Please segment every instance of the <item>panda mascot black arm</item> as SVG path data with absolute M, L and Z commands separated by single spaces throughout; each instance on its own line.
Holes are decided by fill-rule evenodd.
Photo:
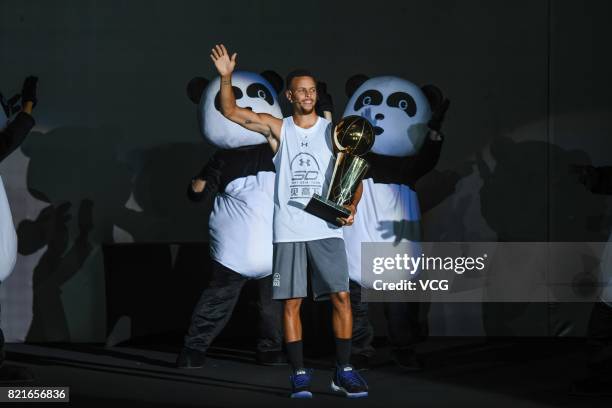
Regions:
M 25 139 L 26 136 L 33 127 L 35 123 L 33 118 L 28 113 L 20 112 L 7 126 L 4 130 L 0 130 L 0 162 L 20 146 Z
M 224 150 L 217 150 L 210 160 L 206 164 L 202 169 L 192 180 L 187 189 L 187 195 L 190 200 L 195 202 L 206 201 L 210 199 L 218 192 L 221 181 L 222 170 L 224 165 L 223 154 Z
M 21 145 L 27 135 L 36 123 L 31 115 L 32 110 L 36 103 L 36 92 L 37 78 L 30 76 L 24 82 L 21 95 L 22 101 L 22 111 L 18 113 L 14 119 L 7 124 L 6 128 L 2 129 L 2 124 L 0 124 L 0 162 Z M 10 104 L 6 107 L 3 101 L 2 106 L 3 112 L 0 112 L 0 115 L 4 115 L 8 118 L 11 113 L 11 108 Z
M 604 194 L 608 195 L 612 194 L 612 166 L 596 167 L 588 165 L 573 165 L 570 169 L 573 174 L 577 175 L 580 183 L 585 185 L 588 190 L 596 194 Z
M 429 129 L 418 155 L 408 157 L 404 160 L 402 172 L 408 178 L 407 183 L 413 187 L 419 179 L 434 169 L 438 162 L 444 138 L 441 132 L 441 127 L 447 110 L 451 102 L 444 97 L 440 89 L 433 85 L 426 85 L 421 88 L 429 101 L 432 110 L 432 114 L 431 118 L 428 122 Z

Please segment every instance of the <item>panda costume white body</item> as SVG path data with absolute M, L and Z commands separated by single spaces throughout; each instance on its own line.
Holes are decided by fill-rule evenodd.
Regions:
M 347 81 L 347 93 L 350 98 L 342 116 L 357 115 L 367 118 L 374 126 L 376 137 L 371 152 L 364 156 L 371 166 L 363 180 L 363 191 L 354 224 L 343 229 L 349 266 L 349 273 L 351 281 L 351 300 L 354 316 L 353 341 L 353 354 L 368 357 L 375 352 L 371 345 L 373 330 L 368 319 L 367 303 L 360 302 L 361 287 L 372 288 L 374 277 L 361 275 L 361 242 L 406 242 L 414 256 L 421 256 L 421 214 L 415 184 L 418 179 L 436 166 L 442 143 L 429 137 L 428 122 L 431 118 L 432 112 L 427 91 L 404 79 L 392 76 L 383 76 L 369 79 L 364 76 L 355 76 Z M 403 303 L 384 303 L 387 318 L 389 338 L 392 346 L 397 350 L 410 347 L 417 335 L 418 317 L 417 304 Z
M 197 177 L 207 182 L 203 192 L 197 193 L 189 185 L 188 194 L 192 200 L 199 201 L 204 198 L 214 197 L 213 208 L 209 220 L 210 253 L 213 262 L 211 282 L 202 294 L 195 308 L 182 352 L 177 361 L 178 367 L 190 367 L 201 366 L 206 350 L 228 321 L 245 282 L 250 279 L 257 279 L 260 293 L 258 306 L 260 314 L 259 335 L 257 347 L 258 357 L 273 353 L 282 357 L 282 304 L 271 300 L 273 198 L 275 176 L 271 150 L 265 138 L 226 119 L 220 112 L 219 98 L 220 78 L 208 82 L 202 78 L 195 78 L 190 84 L 199 79 L 200 86 L 206 86 L 198 96 L 199 101 L 198 118 L 202 135 L 207 142 L 219 148 Z M 281 117 L 281 110 L 276 96 L 282 87 L 282 79 L 269 71 L 260 75 L 252 72 L 238 71 L 233 74 L 232 83 L 237 105 L 243 107 Z M 274 87 L 263 75 L 267 76 L 278 86 Z M 191 96 L 192 101 L 198 101 Z
M 267 140 L 260 134 L 250 131 L 227 119 L 220 113 L 219 98 L 220 79 L 216 78 L 208 84 L 201 98 L 199 112 L 199 120 L 201 132 L 205 140 L 223 151 L 224 166 L 221 187 L 214 199 L 214 206 L 209 220 L 211 257 L 227 267 L 248 278 L 264 278 L 272 273 L 272 231 L 273 201 L 275 173 L 272 162 L 266 163 L 266 156 L 272 157 Z M 277 117 L 282 116 L 275 90 L 268 81 L 258 74 L 239 70 L 232 77 L 232 83 L 236 97 L 236 102 L 239 107 L 251 107 L 253 111 L 268 113 Z
M 15 264 L 17 255 L 17 238 L 8 201 L 1 176 L 0 177 L 0 282 L 5 280 L 10 274 Z M 0 132 L 4 131 L 8 123 L 8 119 L 3 109 L 0 106 Z
M 11 212 L 1 176 L 0 177 L 0 282 L 4 281 L 10 274 L 14 268 L 17 257 L 17 235 L 13 224 Z M 2 103 L 0 107 L 0 162 L 18 148 L 34 125 L 34 120 L 31 115 L 21 112 L 16 115 L 9 122 L 9 116 L 11 113 L 11 107 Z M 0 96 L 1 102 L 5 100 Z

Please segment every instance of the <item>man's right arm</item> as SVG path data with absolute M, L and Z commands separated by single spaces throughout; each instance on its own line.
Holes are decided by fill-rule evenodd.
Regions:
M 237 106 L 232 88 L 231 75 L 221 77 L 220 94 L 221 111 L 226 118 L 244 127 L 249 130 L 259 133 L 265 136 L 273 151 L 276 152 L 279 145 L 282 120 L 266 113 L 256 113 L 249 109 L 242 108 Z
M 266 113 L 256 113 L 248 109 L 241 108 L 237 106 L 231 83 L 231 75 L 235 68 L 236 64 L 237 53 L 234 53 L 231 57 L 223 44 L 218 44 L 212 49 L 210 55 L 221 78 L 220 91 L 220 98 L 221 110 L 224 116 L 230 120 L 250 130 L 260 133 L 266 137 L 273 151 L 276 152 L 279 145 L 282 120 Z

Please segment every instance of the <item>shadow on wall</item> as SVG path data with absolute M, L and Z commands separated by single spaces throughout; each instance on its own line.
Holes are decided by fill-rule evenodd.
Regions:
M 129 153 L 130 163 L 138 163 L 138 173 L 134 182 L 133 197 L 143 216 L 150 220 L 149 225 L 143 230 L 128 228 L 128 232 L 139 231 L 134 237 L 135 242 L 150 241 L 208 241 L 208 217 L 212 203 L 192 203 L 187 198 L 187 188 L 191 180 L 207 162 L 212 152 L 212 148 L 201 142 L 195 143 L 180 143 L 163 145 L 140 151 Z
M 507 137 L 499 137 L 491 144 L 490 151 L 495 163 L 494 169 L 488 166 L 480 154 L 476 159 L 483 183 L 480 193 L 481 211 L 488 224 L 496 233 L 500 242 L 574 242 L 578 245 L 582 242 L 598 242 L 607 240 L 609 220 L 605 220 L 606 206 L 605 198 L 588 192 L 569 171 L 571 164 L 589 164 L 591 159 L 584 151 L 567 150 L 555 145 L 539 141 L 515 142 Z M 483 305 L 483 322 L 486 333 L 492 335 L 513 336 L 527 331 L 554 336 L 584 333 L 590 304 L 551 303 L 487 303 Z M 576 259 L 577 273 L 588 273 L 593 267 L 593 261 Z
M 93 248 L 89 240 L 89 234 L 93 226 L 92 222 L 93 204 L 91 200 L 81 200 L 78 217 L 79 235 L 74 241 L 70 242 L 68 230 L 70 203 L 66 202 L 56 205 L 50 205 L 42 210 L 36 220 L 23 220 L 18 227 L 19 244 L 18 249 L 20 254 L 29 255 L 46 246 L 46 250 L 40 259 L 33 272 L 33 319 L 25 341 L 66 341 L 70 339 L 69 328 L 61 296 L 61 287 L 75 275 L 81 268 L 85 260 L 91 253 Z
M 21 148 L 29 159 L 27 179 L 29 193 L 37 199 L 50 204 L 31 220 L 24 220 L 18 225 L 19 251 L 22 255 L 29 255 L 44 248 L 44 252 L 33 273 L 33 319 L 26 341 L 103 341 L 105 334 L 105 287 L 100 243 L 114 243 L 117 228 L 126 232 L 132 239 L 141 241 L 202 239 L 205 235 L 207 219 L 202 206 L 194 206 L 187 201 L 185 193 L 188 182 L 199 169 L 207 157 L 206 148 L 202 143 L 170 145 L 134 153 L 123 159 L 119 154 L 122 138 L 117 130 L 109 128 L 59 128 L 44 134 L 33 132 Z M 129 205 L 133 191 L 137 201 L 137 205 Z
M 493 142 L 490 147 L 491 154 L 496 163 L 493 170 L 478 156 L 478 166 L 484 183 L 480 192 L 482 215 L 498 235 L 499 241 L 518 242 L 572 242 L 576 241 L 589 242 L 606 241 L 608 236 L 605 219 L 606 205 L 604 197 L 595 195 L 586 190 L 570 172 L 570 164 L 591 164 L 590 157 L 583 151 L 573 150 L 569 151 L 555 145 L 538 141 L 515 142 L 508 138 L 500 137 Z

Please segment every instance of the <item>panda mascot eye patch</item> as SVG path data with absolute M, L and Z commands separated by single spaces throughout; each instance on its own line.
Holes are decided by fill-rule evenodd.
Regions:
M 412 96 L 406 93 L 402 92 L 395 92 L 388 97 L 387 101 L 387 105 L 391 107 L 395 107 L 400 109 L 404 111 L 409 117 L 415 116 L 417 108 L 416 103 Z
M 374 127 L 376 136 L 371 152 L 375 154 L 397 157 L 406 157 L 416 155 L 424 142 L 428 129 L 427 124 L 431 116 L 431 107 L 425 94 L 419 86 L 404 79 L 393 76 L 385 76 L 369 78 L 360 75 L 358 83 L 347 84 L 347 91 L 350 97 L 342 117 L 353 115 L 365 117 L 371 122 Z
M 243 94 L 240 88 L 233 86 L 232 88 L 234 95 L 236 101 L 242 98 Z M 215 96 L 214 104 L 215 108 L 216 109 L 220 112 L 221 112 L 220 101 L 220 92 L 219 90 Z
M 357 111 L 366 106 L 376 105 L 380 105 L 382 103 L 383 97 L 379 91 L 375 90 L 369 90 L 362 93 L 357 99 L 354 104 L 354 110 Z
M 219 89 L 220 89 L 220 78 L 218 77 L 205 84 L 199 99 L 198 118 L 202 137 L 209 143 L 216 147 L 223 149 L 231 149 L 267 143 L 265 137 L 258 133 L 248 130 L 224 117 L 221 112 Z M 282 119 L 282 113 L 277 98 L 277 92 L 275 88 L 264 76 L 253 72 L 243 71 L 235 71 L 232 76 L 232 87 L 237 105 L 242 108 L 246 108 L 258 113 L 266 113 Z
M 252 98 L 259 98 L 265 100 L 270 106 L 274 105 L 274 99 L 272 94 L 264 85 L 259 83 L 255 83 L 248 86 L 247 91 L 247 95 Z

